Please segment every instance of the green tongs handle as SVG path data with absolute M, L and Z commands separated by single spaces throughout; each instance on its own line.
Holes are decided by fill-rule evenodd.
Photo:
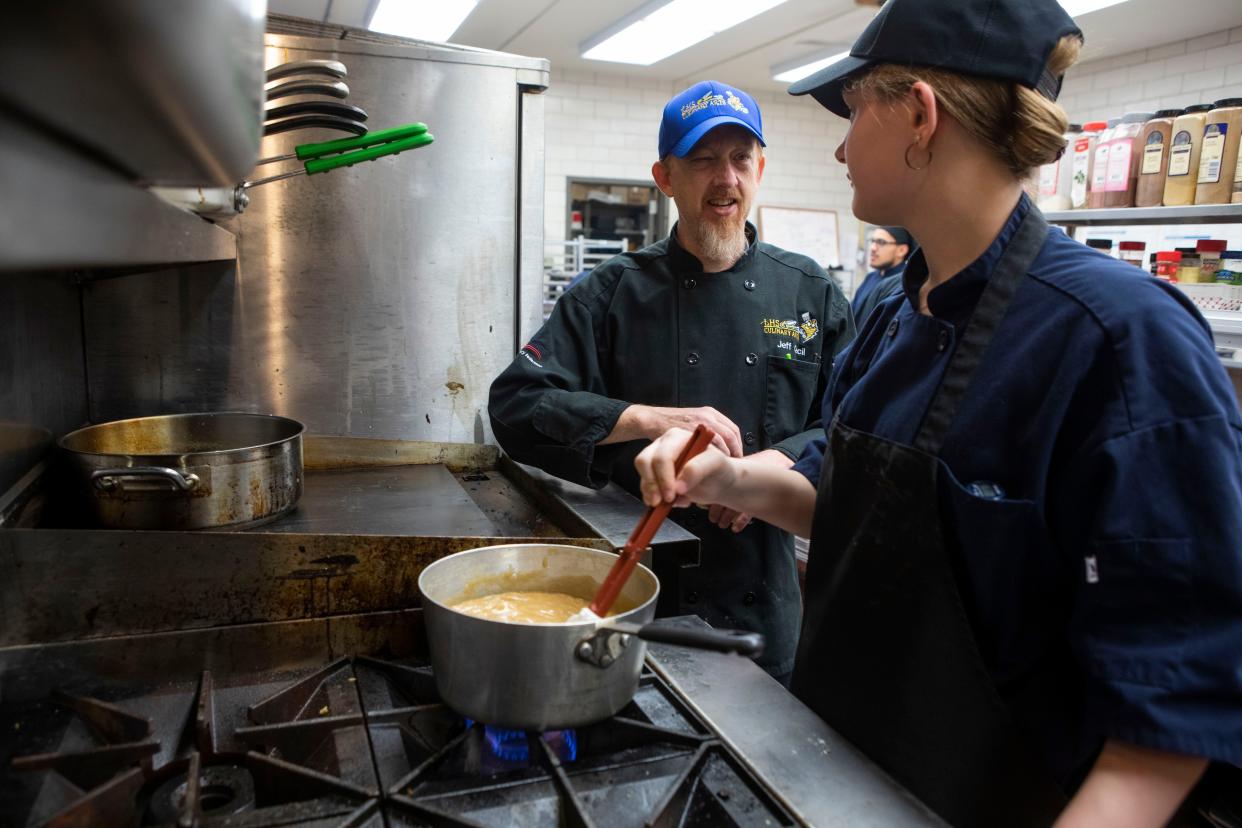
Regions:
M 427 131 L 427 124 L 414 123 L 397 127 L 371 132 L 357 137 L 298 146 L 295 151 L 297 158 L 306 162 L 304 166 L 307 174 L 312 175 L 424 146 L 434 141 L 434 136 Z

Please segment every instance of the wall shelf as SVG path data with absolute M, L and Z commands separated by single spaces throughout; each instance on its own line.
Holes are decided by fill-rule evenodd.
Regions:
M 1097 209 L 1091 210 L 1049 211 L 1044 213 L 1047 222 L 1065 227 L 1071 235 L 1073 227 L 1094 226 L 1177 225 L 1188 224 L 1242 224 L 1242 204 L 1215 204 L 1168 207 Z M 1218 344 L 1234 347 L 1242 346 L 1242 312 L 1200 310 L 1212 329 Z M 1242 365 L 1232 365 L 1225 361 L 1228 368 L 1242 369 Z
M 1220 223 L 1242 223 L 1242 204 L 1215 204 L 1172 207 L 1126 208 L 1055 211 L 1044 212 L 1046 220 L 1050 223 L 1075 226 L 1104 225 L 1122 226 L 1127 225 L 1161 225 Z

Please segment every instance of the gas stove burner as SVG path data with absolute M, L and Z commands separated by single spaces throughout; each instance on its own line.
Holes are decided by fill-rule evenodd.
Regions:
M 631 702 L 612 718 L 572 730 L 529 732 L 469 721 L 444 704 L 436 693 L 434 676 L 426 664 L 346 656 L 315 669 L 200 675 L 171 684 L 132 687 L 124 696 L 106 685 L 89 696 L 55 693 L 29 700 L 0 699 L 0 825 L 247 826 L 251 828 L 421 826 L 552 824 L 724 828 L 761 824 L 790 827 L 794 821 L 721 741 L 657 675 L 645 673 Z
M 251 810 L 255 807 L 255 783 L 251 772 L 243 767 L 231 764 L 205 765 L 199 772 L 198 809 L 204 816 L 217 817 L 233 815 Z M 164 782 L 153 792 L 148 806 L 145 824 L 152 825 L 175 824 L 183 814 L 189 781 L 187 769 Z
M 506 729 L 485 724 L 484 729 L 485 740 L 495 757 L 512 762 L 524 762 L 530 759 L 530 744 L 527 732 L 520 730 Z M 562 762 L 573 762 L 577 755 L 577 733 L 571 729 L 559 731 L 546 731 L 538 737 L 544 740 Z M 473 724 L 470 719 L 466 719 L 468 728 Z

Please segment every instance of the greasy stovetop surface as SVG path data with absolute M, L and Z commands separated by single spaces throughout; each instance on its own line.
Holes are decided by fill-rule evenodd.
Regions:
M 665 682 L 648 672 L 632 702 L 614 719 L 574 731 L 537 734 L 496 731 L 463 719 L 439 701 L 431 671 L 419 652 L 339 657 L 322 666 L 305 664 L 298 635 L 290 635 L 288 651 L 246 652 L 233 669 L 220 667 L 231 647 L 235 656 L 259 643 L 252 630 L 197 632 L 201 662 L 217 667 L 187 676 L 186 642 L 164 637 L 95 643 L 96 659 L 77 659 L 75 668 L 34 682 L 13 683 L 13 673 L 0 670 L 0 756 L 0 825 L 40 825 L 81 819 L 85 824 L 326 825 L 627 825 L 791 825 L 795 821 Z M 169 670 L 123 670 L 124 661 L 140 652 L 143 663 L 160 661 L 162 648 Z

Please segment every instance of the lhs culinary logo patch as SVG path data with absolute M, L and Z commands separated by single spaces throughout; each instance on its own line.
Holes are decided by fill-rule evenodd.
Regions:
M 801 320 L 782 320 L 771 318 L 762 320 L 763 334 L 787 337 L 797 342 L 805 343 L 814 339 L 819 333 L 818 323 L 809 312 L 801 314 Z
M 699 99 L 681 107 L 680 114 L 683 120 L 711 106 L 723 107 L 728 106 L 744 114 L 749 114 L 749 111 L 733 90 L 727 90 L 725 95 L 708 91 Z
M 749 114 L 749 111 L 742 102 L 732 90 L 727 90 L 727 94 L 726 99 L 728 104 L 734 109 L 744 114 Z

